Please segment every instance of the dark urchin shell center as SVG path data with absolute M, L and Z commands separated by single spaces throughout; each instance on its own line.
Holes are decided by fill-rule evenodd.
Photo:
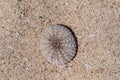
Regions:
M 53 39 L 51 42 L 52 47 L 55 49 L 60 49 L 61 47 L 61 41 L 58 39 Z

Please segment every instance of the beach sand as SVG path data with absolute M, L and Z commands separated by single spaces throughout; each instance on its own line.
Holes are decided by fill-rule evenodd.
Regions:
M 0 80 L 120 80 L 120 0 L 0 0 Z M 40 51 L 40 36 L 43 29 L 54 24 L 62 24 L 67 26 L 71 28 L 74 32 L 77 38 L 78 44 L 78 51 L 76 57 L 69 63 L 64 65 L 56 66 L 48 62 L 45 58 Z

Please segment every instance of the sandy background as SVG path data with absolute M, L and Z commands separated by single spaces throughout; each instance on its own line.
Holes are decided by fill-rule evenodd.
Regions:
M 0 0 L 0 80 L 120 80 L 120 0 Z M 74 60 L 69 63 L 65 65 L 59 66 L 55 66 L 47 62 L 44 57 L 40 52 L 40 41 L 39 43 L 41 31 L 50 24 L 63 24 L 69 26 L 74 32 L 77 38 L 78 42 L 78 52 Z

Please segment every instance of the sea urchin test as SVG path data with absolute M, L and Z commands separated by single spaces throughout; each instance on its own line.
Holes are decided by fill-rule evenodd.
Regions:
M 77 42 L 75 36 L 71 30 L 72 29 L 70 29 L 67 27 L 62 25 L 56 24 L 58 25 L 53 25 L 48 27 L 44 29 L 43 30 L 41 34 L 40 41 L 40 50 L 41 52 L 47 60 L 49 62 L 55 65 L 61 65 L 69 62 L 75 57 L 77 50 Z

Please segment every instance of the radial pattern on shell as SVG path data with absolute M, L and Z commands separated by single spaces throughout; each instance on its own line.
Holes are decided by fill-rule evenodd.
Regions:
M 51 26 L 50 26 L 44 29 L 41 34 L 40 41 L 40 48 L 41 52 L 47 60 L 48 61 L 53 64 L 57 65 L 61 65 L 67 63 L 73 59 L 75 57 L 77 49 L 77 43 L 75 37 L 73 33 L 69 28 L 62 25 L 53 25 Z

